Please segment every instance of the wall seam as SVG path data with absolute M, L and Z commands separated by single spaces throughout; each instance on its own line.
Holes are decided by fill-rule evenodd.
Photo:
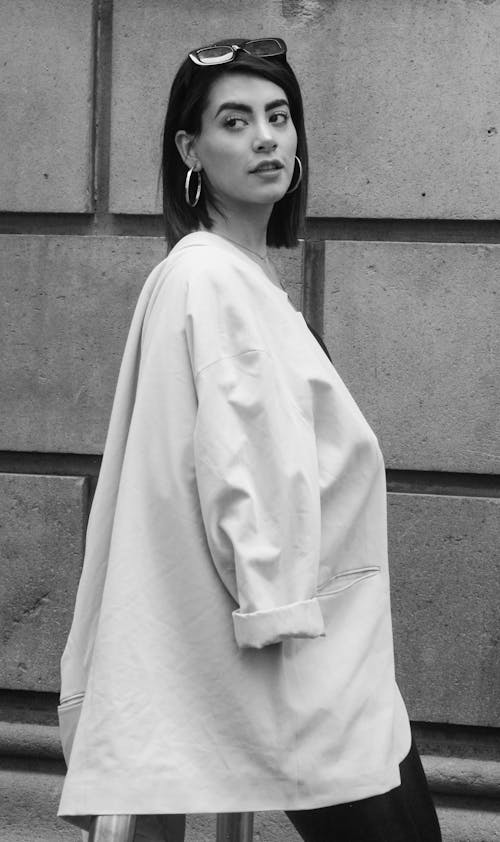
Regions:
M 111 125 L 112 56 L 112 40 L 113 0 L 96 0 L 96 12 L 97 16 L 96 27 L 95 58 L 95 113 L 94 117 L 95 129 L 95 166 L 94 181 L 95 213 L 94 224 L 97 233 L 102 233 L 106 226 L 109 203 L 109 192 Z

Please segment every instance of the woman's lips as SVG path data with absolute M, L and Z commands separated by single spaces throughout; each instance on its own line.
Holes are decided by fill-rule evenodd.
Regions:
M 278 161 L 270 161 L 268 162 L 261 162 L 258 166 L 251 170 L 251 172 L 259 174 L 269 172 L 277 172 L 283 168 L 283 164 Z

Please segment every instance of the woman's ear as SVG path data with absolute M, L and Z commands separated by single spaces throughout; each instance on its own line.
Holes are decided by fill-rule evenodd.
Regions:
M 180 155 L 183 161 L 188 168 L 193 168 L 198 171 L 201 170 L 201 166 L 195 151 L 195 137 L 184 130 L 178 130 L 175 136 L 175 142 Z

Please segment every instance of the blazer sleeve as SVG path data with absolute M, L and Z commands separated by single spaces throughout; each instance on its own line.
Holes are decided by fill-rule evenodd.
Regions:
M 317 456 L 314 431 L 277 376 L 272 359 L 266 350 L 250 349 L 218 360 L 204 367 L 196 376 L 198 407 L 194 438 L 195 469 L 203 520 L 212 557 L 220 576 L 238 604 L 233 613 L 235 637 L 239 646 L 259 648 L 291 638 L 313 638 L 324 635 L 324 622 L 315 594 L 320 552 L 320 507 Z

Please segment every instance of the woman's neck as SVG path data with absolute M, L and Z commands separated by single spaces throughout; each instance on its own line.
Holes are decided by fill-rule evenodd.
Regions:
M 247 214 L 243 217 L 233 213 L 227 213 L 223 218 L 220 214 L 210 211 L 210 215 L 213 220 L 212 233 L 217 234 L 240 246 L 261 258 L 265 257 L 267 253 L 267 227 L 270 213 Z

